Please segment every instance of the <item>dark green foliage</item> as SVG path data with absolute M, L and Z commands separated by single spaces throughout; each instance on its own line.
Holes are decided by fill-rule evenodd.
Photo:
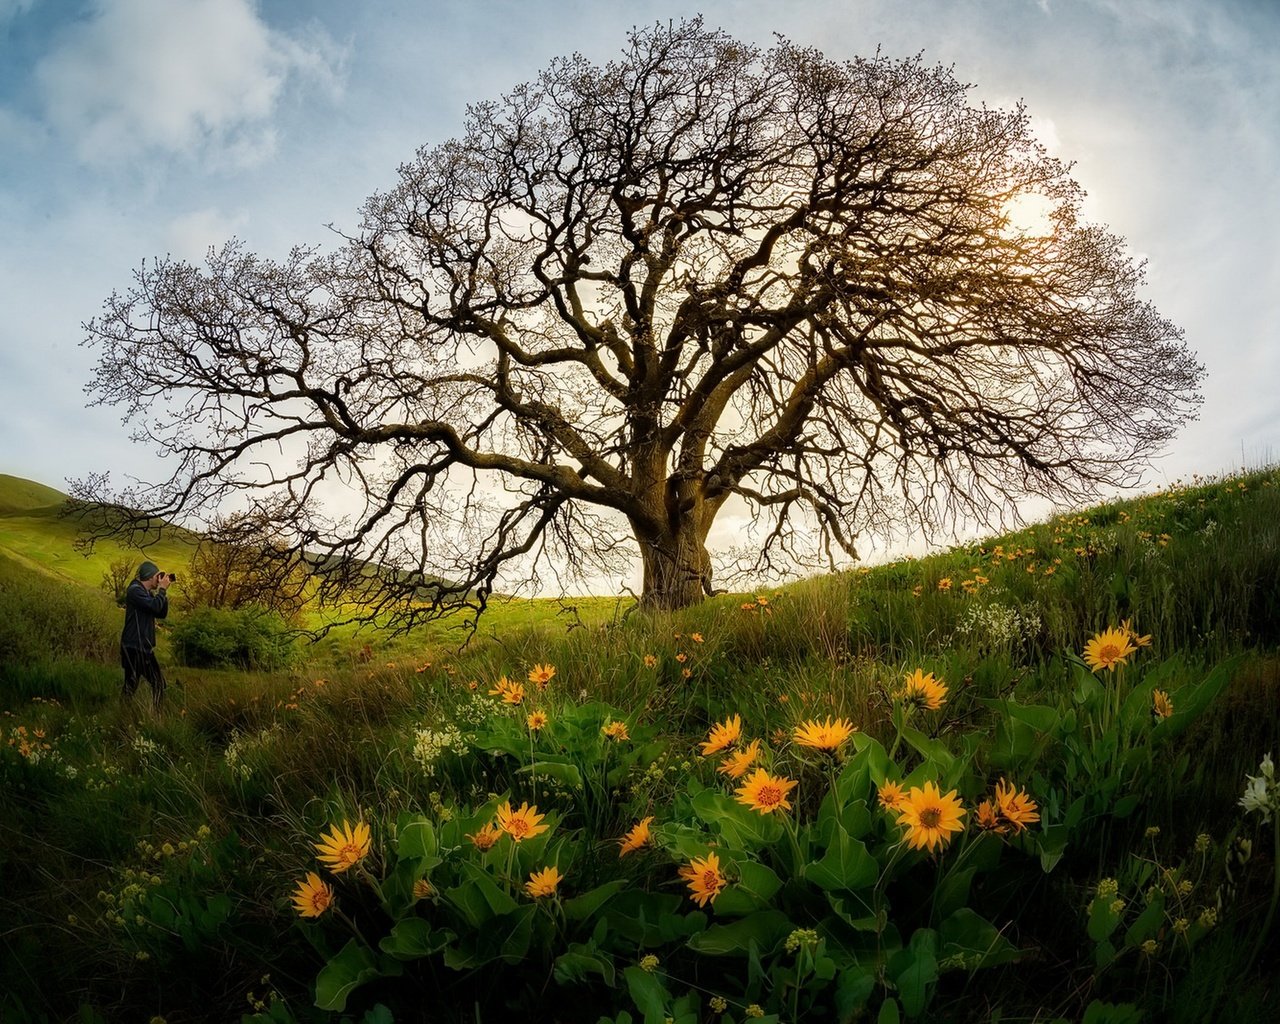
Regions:
M 280 614 L 250 606 L 236 609 L 200 608 L 187 613 L 176 620 L 170 630 L 175 657 L 181 663 L 192 667 L 215 668 L 222 667 L 269 671 L 287 667 L 295 658 L 295 634 Z

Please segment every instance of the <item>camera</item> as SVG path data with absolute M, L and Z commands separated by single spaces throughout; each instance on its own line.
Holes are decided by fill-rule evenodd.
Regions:
M 162 570 L 160 572 L 160 576 L 168 576 L 171 582 L 176 582 L 178 578 L 177 573 L 168 573 Z

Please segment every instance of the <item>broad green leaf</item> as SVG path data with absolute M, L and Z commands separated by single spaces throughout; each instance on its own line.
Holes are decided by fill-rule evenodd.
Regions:
M 895 999 L 889 998 L 883 1003 L 877 1016 L 877 1024 L 900 1024 L 900 1016 L 899 1005 Z
M 692 808 L 699 818 L 708 824 L 718 828 L 728 847 L 736 850 L 753 849 L 778 841 L 782 834 L 782 824 L 771 815 L 754 811 L 723 793 L 710 789 L 704 789 L 692 799 Z
M 1162 893 L 1156 893 L 1154 899 L 1146 907 L 1126 932 L 1125 937 L 1125 946 L 1132 948 L 1136 948 L 1149 938 L 1153 937 L 1163 923 L 1164 915 L 1164 898 Z
M 663 1024 L 669 994 L 658 977 L 636 966 L 629 966 L 623 972 L 631 999 L 643 1016 L 644 1024 Z
M 1120 914 L 1112 908 L 1112 900 L 1101 897 L 1095 897 L 1091 904 L 1087 929 L 1088 936 L 1095 942 L 1100 942 L 1110 936 L 1120 922 Z
M 581 921 L 588 919 L 595 913 L 628 883 L 623 879 L 615 879 L 570 899 L 563 901 L 561 905 L 567 920 Z
M 888 977 L 896 984 L 903 1010 L 910 1019 L 922 1013 L 928 1002 L 928 987 L 938 978 L 937 947 L 937 935 L 931 929 L 918 929 L 912 936 L 908 947 L 899 951 L 889 958 L 887 969 Z
M 854 967 L 839 972 L 834 999 L 838 1018 L 842 1020 L 851 1019 L 857 1013 L 864 1009 L 876 985 L 876 976 L 873 969 L 860 967 Z
M 761 910 L 729 924 L 713 925 L 689 938 L 689 946 L 696 951 L 712 955 L 746 954 L 752 943 L 763 952 L 771 951 L 795 926 L 785 914 L 776 910 Z
M 860 840 L 852 839 L 841 823 L 837 823 L 831 842 L 821 859 L 806 866 L 804 873 L 805 878 L 822 889 L 830 891 L 856 891 L 874 886 L 878 880 L 880 871 L 879 864 Z
M 582 773 L 577 765 L 564 761 L 542 760 L 518 769 L 520 774 L 531 774 L 541 778 L 549 778 L 559 782 L 573 789 L 582 789 L 584 784 Z
M 407 918 L 396 923 L 388 934 L 379 943 L 379 948 L 384 952 L 401 959 L 416 959 L 432 955 L 443 949 L 455 937 L 452 932 L 445 930 L 433 930 L 429 922 L 421 918 Z
M 316 980 L 316 1006 L 323 1010 L 342 1011 L 351 992 L 360 985 L 379 977 L 399 975 L 402 969 L 397 961 L 381 958 L 354 939 L 350 939 L 338 954 L 331 958 L 321 970 Z
M 423 815 L 414 815 L 408 820 L 402 818 L 398 828 L 397 854 L 400 859 L 423 859 L 434 857 L 438 852 L 439 846 L 433 823 Z
M 564 985 L 580 983 L 590 974 L 599 974 L 608 986 L 613 987 L 616 982 L 616 972 L 611 958 L 597 949 L 593 944 L 572 943 L 567 951 L 556 958 L 553 967 L 553 974 L 558 983 Z

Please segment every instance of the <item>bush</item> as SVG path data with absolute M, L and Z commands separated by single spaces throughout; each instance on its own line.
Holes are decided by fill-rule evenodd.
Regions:
M 253 606 L 237 609 L 200 608 L 185 615 L 170 627 L 174 655 L 179 662 L 190 667 L 223 667 L 269 671 L 286 667 L 295 659 L 294 634 L 281 615 Z

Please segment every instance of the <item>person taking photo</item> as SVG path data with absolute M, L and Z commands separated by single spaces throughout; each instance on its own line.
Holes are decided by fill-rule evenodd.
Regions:
M 146 679 L 151 688 L 153 709 L 160 710 L 165 690 L 165 680 L 155 655 L 156 637 L 156 620 L 166 618 L 168 611 L 167 589 L 175 577 L 160 571 L 155 563 L 145 560 L 139 567 L 136 578 L 129 585 L 125 598 L 125 618 L 121 641 L 121 660 L 125 675 L 122 696 L 125 702 L 131 701 L 141 679 Z

